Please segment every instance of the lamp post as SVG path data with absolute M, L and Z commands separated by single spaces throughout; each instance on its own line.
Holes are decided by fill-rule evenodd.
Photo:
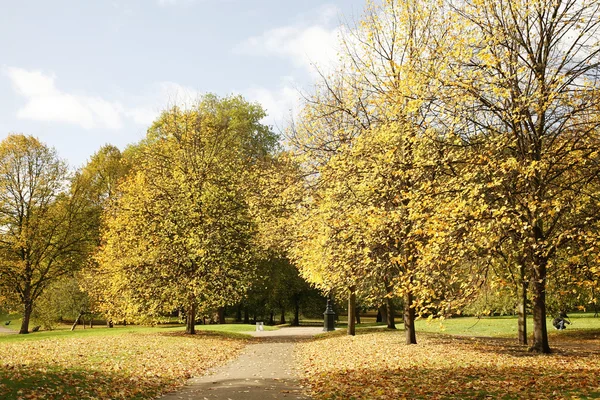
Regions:
M 324 313 L 324 327 L 323 331 L 327 332 L 330 331 L 334 331 L 335 329 L 335 312 L 333 311 L 330 298 L 328 298 L 327 303 L 326 309 Z

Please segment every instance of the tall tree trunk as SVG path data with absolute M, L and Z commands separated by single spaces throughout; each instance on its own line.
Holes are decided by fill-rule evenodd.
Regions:
M 244 324 L 248 324 L 250 323 L 248 307 L 244 307 Z
M 538 257 L 534 266 L 533 287 L 533 319 L 534 341 L 533 345 L 530 347 L 530 351 L 533 351 L 541 353 L 549 353 L 551 352 L 548 341 L 546 318 L 546 278 L 547 258 Z
M 285 324 L 286 322 L 285 314 L 285 310 L 282 306 L 281 309 L 279 324 Z
M 28 329 L 32 311 L 33 307 L 33 302 L 29 299 L 27 299 L 24 303 L 24 310 L 22 322 L 20 329 L 19 334 L 28 334 L 29 330 Z
M 386 277 L 383 281 L 385 286 L 386 292 L 385 302 L 387 314 L 387 329 L 396 329 L 395 320 L 395 311 L 392 297 L 393 291 L 393 286 L 389 282 Z
M 361 308 L 357 307 L 355 312 L 356 324 L 361 324 L 360 309 Z
M 380 306 L 378 310 L 378 321 L 376 322 L 380 322 L 387 325 L 388 321 L 387 314 L 387 308 L 386 304 L 384 304 Z
M 235 322 L 239 323 L 242 322 L 242 303 L 238 304 L 236 311 L 236 315 Z
M 347 334 L 354 336 L 355 334 L 355 322 L 356 300 L 355 287 L 351 287 L 349 288 L 348 311 L 348 318 L 347 316 L 348 321 Z
M 225 316 L 225 312 L 226 310 L 224 306 L 223 307 L 219 307 L 217 312 L 218 316 L 218 323 L 220 324 L 224 324 L 226 323 Z
M 269 323 L 269 325 L 274 325 L 274 312 L 272 309 L 270 312 Z
M 81 312 L 80 312 L 74 322 L 71 328 L 71 331 L 74 331 L 76 327 L 76 326 L 79 322 L 82 317 L 83 313 Z
M 192 302 L 188 307 L 186 315 L 186 334 L 194 334 L 196 333 L 195 328 L 196 306 L 194 302 Z
M 417 344 L 416 338 L 415 321 L 415 310 L 413 304 L 413 294 L 411 290 L 408 290 L 404 298 L 404 325 L 406 341 L 407 345 L 413 344 Z
M 393 299 L 389 297 L 386 297 L 386 301 L 387 321 L 387 328 L 390 329 L 396 329 L 395 320 L 395 311 L 393 303 Z
M 526 346 L 528 342 L 527 335 L 527 298 L 528 284 L 526 280 L 526 276 L 524 263 L 525 262 L 521 261 L 520 271 L 521 285 L 521 290 L 518 308 L 518 339 L 519 343 Z
M 294 318 L 292 324 L 292 326 L 299 326 L 299 316 L 300 302 L 298 296 L 296 296 L 298 295 L 294 296 Z

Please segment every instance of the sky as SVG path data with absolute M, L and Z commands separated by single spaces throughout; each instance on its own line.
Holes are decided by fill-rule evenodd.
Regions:
M 338 52 L 337 40 L 344 25 L 351 25 L 360 18 L 365 0 L 297 1 L 281 0 L 0 0 L 0 140 L 10 133 L 22 133 L 35 136 L 51 147 L 74 168 L 81 167 L 103 145 L 109 143 L 122 148 L 143 138 L 148 127 L 161 110 L 173 104 L 190 104 L 202 93 L 214 93 L 220 96 L 240 94 L 249 100 L 261 103 L 269 115 L 263 122 L 273 126 L 276 131 L 284 127 L 290 115 L 298 110 L 301 91 L 308 92 L 317 79 L 315 65 L 323 69 L 335 62 Z

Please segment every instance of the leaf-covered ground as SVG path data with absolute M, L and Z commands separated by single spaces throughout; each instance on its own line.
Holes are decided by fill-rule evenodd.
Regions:
M 0 343 L 0 399 L 149 399 L 183 384 L 189 377 L 202 375 L 208 369 L 236 356 L 246 342 L 214 335 L 149 334 L 129 333 L 121 335 L 77 337 L 37 340 L 25 340 Z
M 550 355 L 536 355 L 527 352 L 526 348 L 516 345 L 514 339 L 494 338 L 475 338 L 430 334 L 419 334 L 417 338 L 420 344 L 409 346 L 404 345 L 404 332 L 381 331 L 364 333 L 353 337 L 336 335 L 313 341 L 299 344 L 299 358 L 304 370 L 304 383 L 309 386 L 314 399 L 400 399 L 405 398 L 450 399 L 479 398 L 522 399 L 600 398 L 600 332 L 579 333 L 570 331 L 570 336 L 562 335 L 553 337 L 551 343 L 556 351 Z

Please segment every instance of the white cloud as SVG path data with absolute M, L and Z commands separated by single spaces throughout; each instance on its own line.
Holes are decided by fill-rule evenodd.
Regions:
M 125 111 L 125 115 L 132 119 L 135 123 L 139 125 L 150 126 L 156 118 L 160 112 L 158 108 L 154 108 L 150 106 L 145 107 L 134 107 Z
M 328 70 L 336 64 L 338 56 L 340 36 L 345 28 L 341 26 L 330 27 L 331 21 L 335 16 L 339 15 L 339 11 L 335 6 L 327 5 L 319 8 L 317 21 L 309 24 L 301 22 L 268 30 L 258 36 L 251 37 L 238 44 L 233 51 L 237 53 L 264 56 L 277 56 L 289 59 L 295 66 L 305 68 L 311 73 L 315 73 L 315 66 L 322 70 Z
M 290 118 L 297 113 L 301 103 L 301 99 L 300 94 L 292 78 L 286 77 L 278 88 L 273 90 L 257 86 L 251 87 L 245 90 L 244 93 L 248 100 L 255 101 L 261 104 L 267 113 L 267 117 L 264 119 L 264 123 L 278 127 L 284 127 Z
M 86 129 L 102 127 L 110 129 L 118 129 L 122 127 L 122 121 L 121 117 L 122 107 L 118 102 L 110 102 L 98 97 L 65 93 L 57 88 L 55 84 L 56 79 L 54 75 L 48 75 L 36 70 L 32 71 L 13 67 L 6 67 L 3 71 L 11 81 L 14 89 L 21 96 L 26 98 L 26 104 L 17 111 L 17 118 L 42 121 L 64 122 L 79 125 Z
M 56 84 L 57 80 L 55 74 L 48 74 L 38 70 L 29 70 L 13 67 L 5 67 L 1 70 L 10 80 L 16 93 L 25 98 L 26 102 L 17 112 L 17 117 L 21 119 L 48 122 L 59 122 L 77 125 L 86 129 L 106 128 L 113 130 L 120 130 L 127 120 L 139 125 L 148 126 L 152 123 L 163 109 L 176 105 L 185 108 L 192 106 L 200 99 L 201 92 L 174 82 L 162 82 L 151 85 L 147 92 L 142 95 L 128 95 L 123 93 L 118 97 L 121 101 L 111 101 L 95 96 L 68 93 L 59 89 Z

